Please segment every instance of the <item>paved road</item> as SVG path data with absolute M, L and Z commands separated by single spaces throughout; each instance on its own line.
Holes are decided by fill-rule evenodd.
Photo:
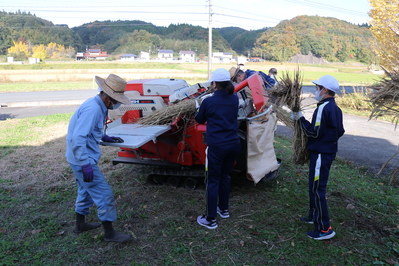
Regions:
M 390 123 L 375 121 L 369 121 L 364 117 L 360 117 L 344 114 L 344 126 L 346 131 L 344 136 L 339 140 L 339 156 L 360 165 L 368 167 L 371 172 L 377 172 L 380 168 L 398 149 L 398 132 L 394 130 L 394 126 Z M 39 116 L 57 113 L 67 113 L 74 112 L 81 103 L 88 98 L 93 96 L 98 92 L 95 90 L 81 90 L 77 91 L 65 91 L 43 92 L 19 93 L 0 93 L 0 104 L 15 107 L 0 107 L 0 121 L 9 118 L 18 118 Z M 292 131 L 288 128 L 282 125 L 278 125 L 277 134 L 292 136 Z M 393 159 L 386 173 L 394 169 L 399 166 L 399 155 L 397 158 Z M 304 113 L 305 117 L 310 119 L 315 107 L 306 107 Z M 311 92 L 314 92 L 314 87 L 308 87 L 303 89 L 307 96 L 311 96 Z M 307 105 L 316 102 L 311 98 L 306 98 L 303 104 Z

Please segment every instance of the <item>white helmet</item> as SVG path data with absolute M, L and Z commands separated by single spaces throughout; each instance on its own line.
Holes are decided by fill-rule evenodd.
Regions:
M 312 80 L 313 83 L 317 85 L 322 86 L 327 89 L 332 91 L 336 93 L 338 93 L 340 90 L 338 81 L 332 76 L 330 75 L 325 75 L 323 76 L 317 80 Z

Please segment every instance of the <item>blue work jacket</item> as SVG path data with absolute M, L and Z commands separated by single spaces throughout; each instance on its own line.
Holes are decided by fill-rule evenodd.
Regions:
M 97 164 L 101 156 L 101 153 L 99 145 L 101 139 L 103 135 L 103 130 L 108 112 L 107 108 L 98 94 L 96 96 L 87 100 L 79 107 L 70 120 L 68 131 L 66 138 L 66 158 L 69 163 L 76 165 L 84 165 L 89 163 L 93 164 Z
M 345 132 L 343 125 L 343 118 L 341 109 L 336 104 L 334 97 L 329 97 L 319 102 L 315 111 L 314 111 L 311 123 L 303 117 L 300 118 L 299 122 L 305 133 L 308 138 L 307 147 L 309 151 L 320 153 L 336 153 L 338 150 L 338 140 Z
M 226 90 L 216 90 L 214 95 L 203 100 L 199 109 L 194 119 L 200 124 L 207 123 L 206 133 L 207 132 L 206 140 L 208 146 L 217 145 L 222 145 L 227 143 L 231 143 L 238 140 L 238 122 L 237 118 L 238 114 L 238 96 L 235 94 L 229 95 Z
M 268 75 L 261 71 L 258 71 L 250 70 L 249 69 L 245 71 L 245 79 L 246 79 L 251 76 L 255 73 L 257 72 L 260 73 L 261 76 L 263 80 L 266 87 L 266 88 L 270 88 L 270 87 L 275 85 L 276 81 L 276 80 L 272 78 Z

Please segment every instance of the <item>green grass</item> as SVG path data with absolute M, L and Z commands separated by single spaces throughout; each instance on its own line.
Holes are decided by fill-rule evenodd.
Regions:
M 87 90 L 93 88 L 93 81 L 81 81 L 79 82 L 39 82 L 35 83 L 33 82 L 27 83 L 29 82 L 11 83 L 0 83 L 0 92 L 24 92 L 31 91 L 29 92 L 38 91 L 48 91 L 71 90 Z
M 336 237 L 327 241 L 315 241 L 308 238 L 306 232 L 313 229 L 311 225 L 300 223 L 299 218 L 307 212 L 308 201 L 307 186 L 307 167 L 294 165 L 290 159 L 292 152 L 290 139 L 276 136 L 275 147 L 277 156 L 283 160 L 277 180 L 256 185 L 237 175 L 233 179 L 230 203 L 231 218 L 219 220 L 219 228 L 211 230 L 201 227 L 195 222 L 195 217 L 205 210 L 204 190 L 200 189 L 194 191 L 166 186 L 148 185 L 145 176 L 151 171 L 151 167 L 124 164 L 113 166 L 111 160 L 117 155 L 114 147 L 103 147 L 103 156 L 99 164 L 113 189 L 116 199 L 119 218 L 115 225 L 116 230 L 134 233 L 134 240 L 123 244 L 105 243 L 101 229 L 77 235 L 72 232 L 74 224 L 74 204 L 76 192 L 73 175 L 63 155 L 65 139 L 64 135 L 50 141 L 47 137 L 53 133 L 56 125 L 66 125 L 71 114 L 36 118 L 17 119 L 2 121 L 0 129 L 1 146 L 13 147 L 13 154 L 3 154 L 0 160 L 3 166 L 0 176 L 0 265 L 394 265 L 399 263 L 399 195 L 395 186 L 389 186 L 385 177 L 375 177 L 367 173 L 366 169 L 339 158 L 333 163 L 327 192 L 332 226 L 337 233 Z M 97 221 L 94 207 L 88 221 Z M 44 175 L 36 170 L 47 171 Z M 20 165 L 14 168 L 15 161 Z

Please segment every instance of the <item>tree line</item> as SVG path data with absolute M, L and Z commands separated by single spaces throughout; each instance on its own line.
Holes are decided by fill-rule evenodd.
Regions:
M 97 21 L 85 24 L 71 29 L 66 26 L 55 25 L 51 22 L 23 12 L 9 13 L 2 11 L 0 15 L 0 54 L 10 54 L 9 48 L 21 43 L 26 44 L 32 50 L 35 45 L 42 45 L 46 46 L 51 43 L 64 46 L 66 57 L 70 54 L 72 48 L 77 52 L 83 52 L 92 46 L 99 47 L 113 56 L 125 53 L 139 53 L 139 51 L 146 51 L 155 56 L 159 49 L 169 49 L 174 51 L 177 57 L 180 50 L 188 50 L 195 51 L 199 57 L 206 57 L 208 50 L 208 28 L 186 24 L 172 24 L 166 27 L 158 26 L 140 20 L 118 21 Z M 375 40 L 368 25 L 355 25 L 338 19 L 313 16 L 299 16 L 289 20 L 284 20 L 275 27 L 249 31 L 236 27 L 217 28 L 213 30 L 213 51 L 228 52 L 238 55 L 248 55 L 261 57 L 268 60 L 284 62 L 296 54 L 312 54 L 332 62 L 352 60 L 368 63 L 375 62 L 375 57 L 373 51 Z

